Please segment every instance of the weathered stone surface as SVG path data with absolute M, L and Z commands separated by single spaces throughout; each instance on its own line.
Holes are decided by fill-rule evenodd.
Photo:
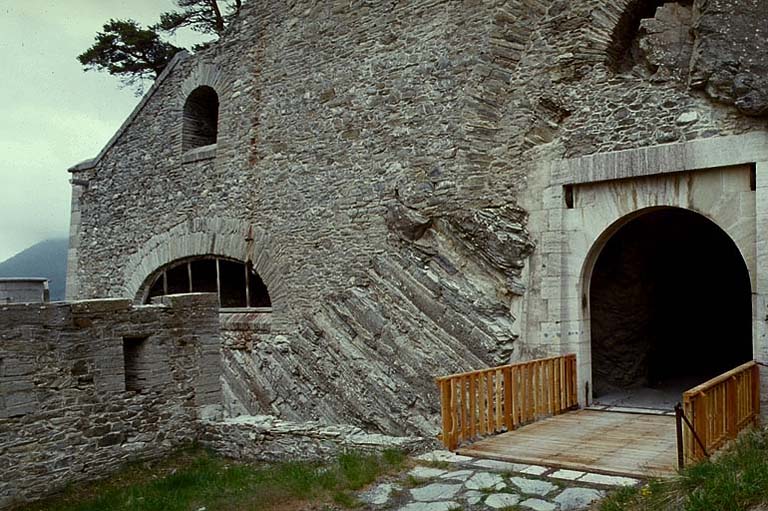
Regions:
M 443 476 L 447 472 L 444 470 L 428 467 L 416 467 L 409 471 L 409 475 L 417 479 L 429 479 L 438 477 Z
M 381 506 L 388 502 L 393 492 L 400 487 L 392 483 L 383 483 L 376 486 L 370 490 L 360 495 L 359 498 L 364 502 L 370 505 Z
M 594 502 L 604 496 L 604 492 L 598 490 L 587 488 L 567 488 L 554 499 L 554 502 L 559 505 L 560 511 L 578 511 L 586 509 Z
M 478 490 L 487 490 L 494 489 L 499 490 L 505 487 L 506 485 L 502 477 L 498 474 L 486 472 L 479 472 L 466 481 L 465 486 L 467 489 Z
M 65 486 L 103 477 L 131 460 L 159 458 L 177 447 L 195 441 L 200 435 L 199 418 L 203 415 L 213 419 L 220 418 L 222 397 L 220 383 L 218 301 L 214 295 L 179 295 L 161 300 L 164 305 L 134 307 L 126 300 L 112 300 L 29 305 L 4 305 L 0 310 L 0 446 L 3 453 L 0 474 L 0 508 L 12 501 L 21 502 L 38 499 Z
M 479 467 L 497 470 L 500 471 L 519 472 L 528 467 L 527 465 L 523 465 L 515 463 L 506 462 L 494 460 L 481 459 L 474 462 L 473 465 Z
M 655 81 L 674 78 L 680 81 L 686 81 L 694 44 L 694 38 L 692 33 L 693 15 L 693 5 L 685 5 L 678 3 L 667 3 L 662 5 L 657 9 L 654 18 L 641 20 L 639 39 L 639 46 L 646 64 L 654 75 L 650 78 Z
M 572 470 L 563 469 L 559 469 L 551 474 L 551 477 L 557 479 L 571 480 L 575 480 L 585 475 L 585 472 Z
M 439 477 L 442 479 L 446 479 L 466 481 L 468 479 L 474 474 L 474 470 L 458 470 L 454 471 L 448 472 Z
M 398 509 L 401 511 L 450 511 L 461 508 L 457 502 L 451 501 L 446 502 L 442 501 L 440 502 L 418 502 L 410 503 Z
M 531 509 L 535 511 L 554 511 L 557 507 L 555 504 L 544 500 L 534 498 L 530 498 L 521 502 L 520 505 L 521 507 Z
M 521 473 L 530 475 L 539 476 L 547 472 L 549 468 L 541 466 L 535 465 L 530 465 L 520 470 Z
M 460 484 L 454 484 L 434 483 L 426 486 L 415 488 L 410 490 L 411 495 L 414 500 L 422 502 L 444 501 L 449 500 L 455 497 L 462 487 Z
M 544 496 L 559 488 L 557 486 L 547 481 L 541 480 L 518 477 L 512 477 L 511 481 L 522 493 L 526 494 Z
M 431 223 L 431 219 L 410 208 L 406 207 L 399 203 L 394 203 L 389 206 L 387 214 L 387 224 L 390 230 L 399 234 L 404 240 L 415 241 L 421 238 L 429 227 Z
M 449 451 L 439 450 L 435 450 L 416 456 L 415 460 L 429 462 L 437 462 L 460 463 L 471 461 L 473 458 L 456 454 Z
M 578 480 L 581 482 L 613 486 L 634 486 L 640 482 L 636 479 L 627 477 L 611 476 L 600 474 L 589 473 Z
M 488 496 L 484 502 L 486 506 L 495 509 L 502 509 L 515 506 L 520 502 L 520 498 L 518 495 L 506 493 L 501 493 L 497 494 L 492 494 Z
M 354 426 L 346 425 L 327 425 L 317 422 L 297 422 L 281 420 L 273 416 L 241 416 L 234 418 L 202 422 L 203 435 L 199 441 L 205 445 L 230 458 L 263 461 L 279 461 L 287 459 L 306 460 L 328 459 L 345 450 L 379 452 L 385 449 L 398 449 L 406 452 L 422 448 L 426 442 L 420 437 L 394 437 L 373 433 L 368 433 Z
M 464 493 L 464 498 L 468 505 L 470 506 L 479 504 L 487 494 L 479 491 L 473 490 L 469 490 Z
M 748 115 L 758 116 L 768 114 L 768 40 L 764 37 L 766 6 L 764 0 L 752 0 L 744 2 L 731 0 L 710 0 L 699 5 L 700 14 L 693 23 L 696 41 L 691 68 L 691 86 L 703 89 L 715 100 L 734 105 L 742 112 Z

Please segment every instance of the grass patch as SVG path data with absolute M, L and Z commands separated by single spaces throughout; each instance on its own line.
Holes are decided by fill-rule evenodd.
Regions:
M 401 483 L 404 488 L 412 489 L 423 486 L 430 482 L 430 479 L 423 479 L 417 478 L 409 474 Z
M 134 464 L 107 480 L 71 488 L 59 496 L 35 503 L 11 508 L 12 511 L 186 511 L 204 508 L 208 511 L 228 510 L 245 511 L 296 509 L 300 504 L 309 502 L 313 504 L 334 503 L 351 509 L 361 506 L 352 493 L 370 484 L 383 475 L 402 469 L 406 459 L 404 454 L 396 451 L 385 451 L 379 455 L 348 452 L 341 454 L 331 463 L 290 462 L 253 465 L 226 460 L 200 449 L 183 450 L 168 459 L 159 462 Z
M 676 478 L 665 480 L 654 480 L 641 487 L 635 488 L 623 488 L 613 493 L 601 503 L 600 511 L 743 511 L 760 504 L 768 504 L 768 436 L 765 432 L 751 431 L 740 436 L 730 447 L 715 458 L 686 468 Z
M 447 471 L 453 469 L 453 465 L 448 461 L 430 460 L 419 460 L 418 464 L 426 467 L 445 470 Z

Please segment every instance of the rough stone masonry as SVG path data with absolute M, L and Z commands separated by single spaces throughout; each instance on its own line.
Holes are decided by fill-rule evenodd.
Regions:
M 248 263 L 268 286 L 272 310 L 222 310 L 222 384 L 229 414 L 269 414 L 285 419 L 345 423 L 388 434 L 435 434 L 437 421 L 435 376 L 551 352 L 544 333 L 521 337 L 523 327 L 548 313 L 534 303 L 546 291 L 545 260 L 537 257 L 552 221 L 544 211 L 529 216 L 546 189 L 535 169 L 543 161 L 765 130 L 768 99 L 766 44 L 768 9 L 765 0 L 704 0 L 671 2 L 630 0 L 498 0 L 334 1 L 251 1 L 220 41 L 194 55 L 179 54 L 97 158 L 74 167 L 68 298 L 73 299 L 122 297 L 143 303 L 159 275 L 170 275 L 177 262 L 213 255 Z M 190 136 L 205 109 L 190 108 L 187 99 L 209 97 L 211 88 L 218 99 L 217 131 Z M 190 149 L 183 140 L 214 142 Z
M 133 306 L 130 300 L 114 299 L 60 303 L 11 304 L 0 307 L 0 506 L 38 498 L 66 485 L 102 477 L 130 460 L 159 457 L 198 438 L 200 431 L 199 420 L 220 415 L 221 403 L 218 302 L 213 294 L 166 296 L 153 305 Z

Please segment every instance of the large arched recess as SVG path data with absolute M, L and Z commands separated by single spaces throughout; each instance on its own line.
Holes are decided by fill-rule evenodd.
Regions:
M 614 404 L 647 406 L 668 405 L 668 399 L 682 391 L 752 358 L 752 301 L 749 271 L 740 251 L 728 234 L 705 216 L 690 210 L 672 207 L 653 207 L 634 212 L 613 224 L 597 241 L 585 269 L 585 285 L 589 303 L 589 324 L 593 395 L 596 400 Z

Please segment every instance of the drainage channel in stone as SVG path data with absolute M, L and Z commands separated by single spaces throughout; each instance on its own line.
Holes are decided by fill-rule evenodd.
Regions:
M 388 481 L 380 483 L 360 494 L 359 498 L 371 509 L 406 511 L 437 511 L 513 509 L 540 511 L 575 511 L 586 510 L 605 495 L 611 487 L 636 485 L 641 481 L 631 478 L 610 476 L 585 472 L 470 458 L 445 451 L 435 451 L 414 458 L 419 465 Z

